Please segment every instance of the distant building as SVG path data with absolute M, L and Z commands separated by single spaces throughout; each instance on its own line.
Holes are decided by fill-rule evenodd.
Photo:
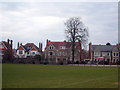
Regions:
M 53 42 L 47 39 L 46 41 L 46 45 L 44 53 L 45 55 L 45 60 L 46 60 L 50 63 L 59 63 L 57 64 L 63 63 L 67 63 L 72 61 L 72 46 L 71 42 L 64 41 L 62 42 Z M 75 61 L 80 61 L 80 57 L 82 60 L 84 58 L 81 58 L 80 55 L 81 50 L 80 49 L 81 43 L 77 42 L 74 44 L 76 44 L 75 48 L 75 52 L 74 61 L 77 62 Z
M 89 47 L 89 58 L 94 61 L 101 62 L 99 61 L 103 60 L 109 63 L 117 63 L 119 61 L 120 57 L 120 51 L 118 47 L 120 46 L 118 45 L 108 45 L 110 44 L 106 45 L 92 45 L 90 42 Z
M 42 45 L 43 44 L 39 43 L 39 48 L 33 43 L 28 43 L 24 45 L 20 44 L 19 43 L 18 41 L 18 45 L 17 52 L 16 53 L 17 57 L 22 58 L 26 58 L 30 56 L 30 57 L 34 57 L 36 55 L 41 55 L 42 51 Z
M 13 57 L 13 53 L 12 48 L 13 40 L 9 40 L 8 38 L 7 42 L 5 41 L 0 42 L 0 62 L 2 62 L 2 59 L 9 60 Z

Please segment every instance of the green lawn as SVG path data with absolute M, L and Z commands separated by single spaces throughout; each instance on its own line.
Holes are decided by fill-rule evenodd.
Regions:
M 106 67 L 88 66 L 79 66 L 61 65 L 40 65 L 22 64 L 3 64 L 2 67 L 3 72 L 2 75 L 2 84 L 3 88 L 118 88 L 118 68 L 116 67 Z

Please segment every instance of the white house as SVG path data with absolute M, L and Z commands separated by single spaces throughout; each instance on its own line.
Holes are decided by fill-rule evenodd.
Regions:
M 29 56 L 33 56 L 34 57 L 36 55 L 40 55 L 42 51 L 42 45 L 43 44 L 39 43 L 39 48 L 33 43 L 28 43 L 24 45 L 21 44 L 19 47 L 19 43 L 18 41 L 18 46 L 16 56 L 17 54 L 17 57 L 21 58 L 25 58 Z

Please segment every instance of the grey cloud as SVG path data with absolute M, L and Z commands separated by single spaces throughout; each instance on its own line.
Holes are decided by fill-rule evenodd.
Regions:
M 9 32 L 14 32 L 14 35 L 11 35 L 15 42 L 20 41 L 24 43 L 30 42 L 34 42 L 36 44 L 41 41 L 44 45 L 45 47 L 45 43 L 46 39 L 56 40 L 56 41 L 60 40 L 61 41 L 65 39 L 66 39 L 65 36 L 64 30 L 65 28 L 64 23 L 67 18 L 75 16 L 78 16 L 82 18 L 84 24 L 89 28 L 90 36 L 90 40 L 94 43 L 99 43 L 104 44 L 107 42 L 109 42 L 115 44 L 117 43 L 117 18 L 117 3 L 111 3 L 107 2 L 100 3 L 102 2 L 80 3 L 82 2 L 76 3 L 65 3 L 67 2 L 59 3 L 51 3 L 53 2 L 47 3 L 25 3 L 27 2 L 19 3 L 20 2 L 14 3 L 16 2 L 12 3 L 2 3 L 2 5 L 4 5 L 2 9 L 2 14 L 4 18 L 1 23 L 2 23 L 2 32 L 6 32 L 11 33 Z M 41 17 L 50 17 L 56 20 L 55 22 L 51 22 L 54 21 L 50 19 L 46 21 L 41 21 L 39 20 L 44 20 L 46 19 L 41 19 Z M 2 38 L 5 39 L 7 39 L 7 37 Z M 38 18 L 38 19 L 35 18 L 39 17 Z M 50 23 L 49 25 L 47 24 Z

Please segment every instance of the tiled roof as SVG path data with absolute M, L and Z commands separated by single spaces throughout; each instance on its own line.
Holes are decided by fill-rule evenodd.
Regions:
M 48 43 L 45 49 L 50 45 L 54 45 L 56 49 L 59 49 L 60 46 L 65 46 L 66 48 L 70 48 L 72 44 L 71 42 L 48 42 Z M 76 42 L 77 45 L 80 45 L 78 44 L 80 43 Z
M 107 52 L 112 51 L 118 51 L 118 49 L 116 45 L 92 45 L 92 50 L 94 51 L 98 50 L 99 51 L 104 51 L 102 52 L 107 51 L 109 51 Z
M 11 49 L 10 43 L 9 45 L 8 42 L 2 41 L 7 48 L 7 49 Z
M 28 43 L 23 46 L 26 50 L 29 50 L 34 47 L 38 50 L 40 49 L 33 43 Z

